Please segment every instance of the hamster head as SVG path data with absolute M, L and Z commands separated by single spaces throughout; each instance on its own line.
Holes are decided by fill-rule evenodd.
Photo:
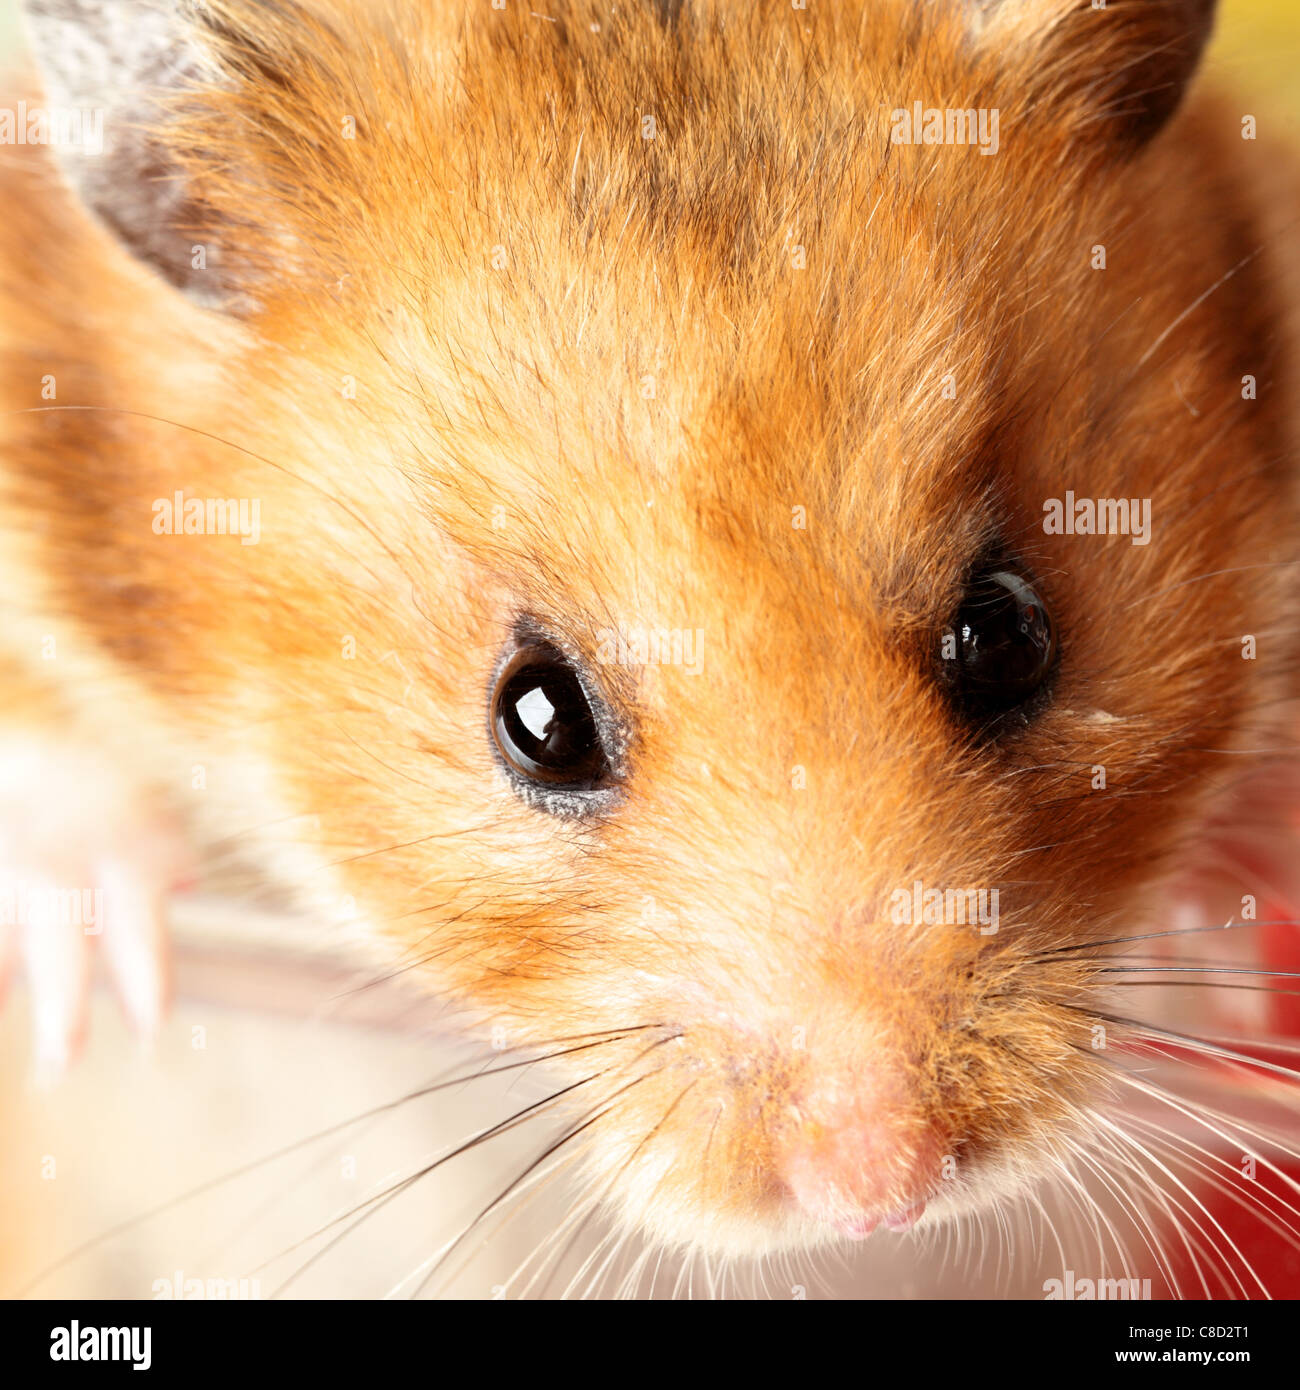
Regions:
M 150 135 L 122 134 L 83 195 L 151 272 L 119 264 L 141 309 L 82 398 L 138 412 L 118 425 L 116 503 L 146 519 L 87 543 L 148 599 L 151 622 L 72 596 L 143 678 L 257 773 L 264 819 L 410 970 L 510 1047 L 562 1054 L 568 1142 L 596 1196 L 659 1241 L 737 1255 L 795 1248 L 968 1211 L 1050 1171 L 1084 1143 L 1109 1070 L 1097 943 L 1137 932 L 1239 750 L 1257 747 L 1293 679 L 1286 632 L 1295 533 L 1275 391 L 1283 347 L 1267 306 L 1272 272 L 1244 193 L 1236 118 L 1181 98 L 1210 25 L 1207 3 L 1013 3 L 621 6 L 554 0 L 546 16 L 474 4 L 255 6 L 223 1 L 161 16 L 119 62 L 170 76 L 165 94 L 113 77 L 109 117 L 148 114 Z M 257 545 L 150 534 L 149 504 L 176 491 L 259 502 Z M 32 17 L 37 40 L 95 16 L 66 0 Z M 49 47 L 50 88 L 78 91 L 77 46 Z M 65 422 L 86 452 L 101 447 L 92 424 Z

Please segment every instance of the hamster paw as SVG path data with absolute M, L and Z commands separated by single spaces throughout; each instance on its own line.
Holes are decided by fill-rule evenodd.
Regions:
M 169 894 L 191 874 L 185 842 L 167 815 L 123 775 L 97 761 L 66 752 L 55 755 L 29 747 L 0 749 L 0 997 L 19 968 L 24 968 L 30 992 L 37 1080 L 47 1084 L 60 1076 L 84 1040 L 94 951 L 99 950 L 130 1024 L 146 1042 L 156 1034 L 169 1000 L 170 976 L 166 910 Z

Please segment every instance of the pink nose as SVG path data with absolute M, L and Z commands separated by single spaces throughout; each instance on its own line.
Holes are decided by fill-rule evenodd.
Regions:
M 803 1123 L 788 1133 L 779 1162 L 787 1188 L 801 1211 L 848 1237 L 862 1239 L 880 1225 L 892 1230 L 906 1230 L 921 1216 L 938 1183 L 944 1145 L 935 1127 L 906 1106 L 881 1103 L 881 1096 L 832 1097 L 822 1094 L 801 1108 Z

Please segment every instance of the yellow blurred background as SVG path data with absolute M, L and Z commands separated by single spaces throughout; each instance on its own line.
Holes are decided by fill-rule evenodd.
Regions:
M 1274 108 L 1300 119 L 1300 4 L 1295 0 L 1221 0 L 1219 24 L 1212 57 L 1218 71 L 1246 92 L 1255 91 Z

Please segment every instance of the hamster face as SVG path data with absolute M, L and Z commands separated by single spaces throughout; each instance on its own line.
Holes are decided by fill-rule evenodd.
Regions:
M 1293 678 L 1287 621 L 1297 524 L 1285 483 L 1286 433 L 1266 390 L 1284 366 L 1267 306 L 1271 267 L 1219 149 L 1235 132 L 1211 107 L 1125 114 L 1078 42 L 1053 49 L 1057 5 L 1012 6 L 973 29 L 963 7 L 852 3 L 784 13 L 686 5 L 673 22 L 566 0 L 548 24 L 517 11 L 408 6 L 390 29 L 361 16 L 227 13 L 223 81 L 168 136 L 239 299 L 218 310 L 151 288 L 178 328 L 142 350 L 156 366 L 84 392 L 193 429 L 140 419 L 123 425 L 138 460 L 114 504 L 142 506 L 177 489 L 260 500 L 259 544 L 170 551 L 121 530 L 92 541 L 159 622 L 131 628 L 68 577 L 70 600 L 144 678 L 255 775 L 278 846 L 428 984 L 510 1047 L 555 1053 L 588 1190 L 657 1240 L 729 1254 L 764 1253 L 951 1217 L 1012 1190 L 1067 1158 L 1108 1096 L 1099 943 L 1137 931 L 1242 748 L 1256 746 Z M 915 105 L 998 112 L 998 149 L 894 140 Z M 1127 534 L 1051 527 L 1073 498 L 1131 502 Z M 192 376 L 215 332 L 222 357 L 202 394 Z M 1243 661 L 1243 637 L 1281 634 Z

